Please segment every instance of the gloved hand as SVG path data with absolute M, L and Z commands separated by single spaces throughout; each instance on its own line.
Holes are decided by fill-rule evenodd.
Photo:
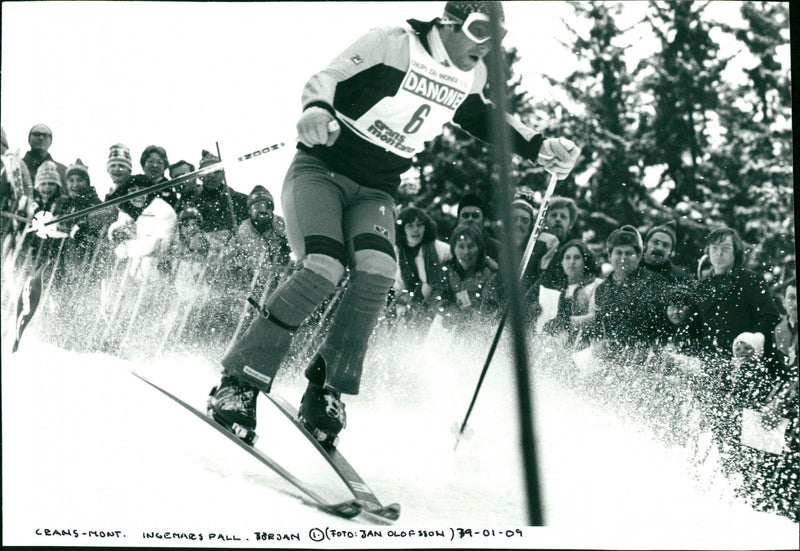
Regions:
M 123 242 L 116 246 L 115 250 L 115 254 L 118 258 L 123 259 L 128 257 L 128 246 L 127 242 Z
M 574 142 L 565 138 L 551 138 L 544 140 L 541 147 L 537 158 L 537 162 L 550 172 L 555 173 L 559 180 L 563 180 L 568 176 L 575 164 L 581 150 Z
M 339 135 L 341 130 L 339 124 L 330 112 L 320 107 L 312 106 L 305 110 L 297 124 L 298 139 L 307 146 L 321 145 L 330 146 L 335 142 Z

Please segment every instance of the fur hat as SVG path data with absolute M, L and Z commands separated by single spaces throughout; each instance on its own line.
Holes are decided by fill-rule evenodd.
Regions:
M 733 344 L 734 351 L 738 342 L 744 342 L 752 347 L 755 352 L 755 357 L 760 358 L 763 354 L 765 339 L 764 335 L 760 332 L 751 333 L 749 332 L 743 332 L 736 337 Z
M 469 207 L 471 206 L 479 208 L 486 217 L 486 212 L 484 203 L 477 194 L 469 193 L 462 197 L 458 204 L 457 215 L 460 217 L 461 212 L 464 207 Z
M 140 158 L 140 164 L 143 169 L 145 164 L 145 163 L 148 158 L 154 153 L 160 156 L 163 160 L 165 168 L 169 166 L 170 164 L 168 159 L 166 150 L 162 147 L 154 145 L 150 145 L 145 148 Z
M 35 180 L 35 186 L 36 188 L 45 183 L 55 183 L 60 187 L 62 184 L 61 178 L 56 164 L 54 161 L 48 160 L 41 164 L 36 173 Z
M 265 187 L 260 185 L 256 185 L 252 190 L 249 195 L 247 201 L 247 205 L 248 209 L 253 205 L 262 202 L 272 202 L 274 207 L 274 200 L 272 195 Z
M 659 232 L 664 233 L 668 235 L 672 241 L 672 248 L 674 249 L 677 243 L 677 239 L 676 222 L 673 220 L 661 225 L 655 226 L 649 230 L 646 234 L 644 241 L 645 245 L 647 243 L 652 235 Z
M 632 246 L 640 255 L 643 250 L 642 237 L 636 228 L 630 225 L 624 225 L 613 231 L 608 238 L 606 243 L 609 254 L 610 254 L 614 246 Z
M 87 184 L 91 185 L 91 183 L 88 171 L 88 167 L 86 167 L 80 159 L 77 159 L 76 162 L 68 167 L 65 174 L 65 179 L 69 179 L 72 174 L 77 174 L 86 180 Z
M 109 149 L 109 154 L 107 162 L 107 168 L 113 163 L 118 163 L 123 165 L 132 171 L 132 163 L 130 149 L 122 143 L 113 144 Z

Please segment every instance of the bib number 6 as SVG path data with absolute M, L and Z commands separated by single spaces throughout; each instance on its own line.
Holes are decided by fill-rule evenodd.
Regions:
M 423 104 L 416 110 L 403 130 L 404 133 L 411 134 L 417 132 L 424 122 L 426 116 L 430 113 L 431 109 L 430 105 L 426 104 Z

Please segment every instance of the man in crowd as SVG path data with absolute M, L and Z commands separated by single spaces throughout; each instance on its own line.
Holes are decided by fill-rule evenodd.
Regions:
M 173 205 L 177 213 L 181 212 L 187 204 L 190 199 L 198 190 L 198 185 L 196 179 L 191 179 L 172 188 L 171 189 L 175 198 L 175 205 Z M 195 166 L 184 160 L 181 160 L 169 166 L 169 178 L 173 180 L 184 175 L 195 171 Z
M 677 243 L 675 223 L 672 221 L 665 224 L 653 227 L 646 233 L 644 244 L 643 266 L 648 270 L 659 273 L 672 283 L 684 282 L 689 279 L 689 275 L 681 268 L 673 263 L 671 259 Z
M 598 336 L 607 338 L 611 348 L 609 352 L 614 355 L 629 347 L 634 348 L 645 347 L 658 342 L 665 336 L 668 327 L 667 312 L 667 305 L 662 294 L 664 280 L 662 276 L 646 271 L 641 265 L 643 246 L 640 234 L 633 226 L 624 225 L 612 232 L 607 241 L 608 256 L 614 272 L 597 287 L 595 295 L 596 307 L 595 323 Z
M 41 165 L 46 161 L 53 161 L 56 165 L 61 181 L 64 182 L 66 174 L 66 166 L 54 160 L 50 154 L 49 151 L 53 141 L 53 135 L 51 129 L 47 126 L 43 124 L 37 124 L 30 129 L 28 139 L 30 150 L 24 155 L 23 159 L 28 169 L 31 178 L 35 180 L 36 173 Z
M 224 173 L 222 169 L 204 175 L 200 178 L 202 185 L 189 197 L 185 199 L 193 204 L 201 212 L 203 219 L 202 231 L 207 232 L 218 232 L 224 230 L 233 232 L 248 215 L 247 198 L 245 194 L 235 191 L 226 185 Z M 201 169 L 209 165 L 219 162 L 219 158 L 204 149 L 199 165 Z
M 432 139 L 441 134 L 444 123 L 453 122 L 478 139 L 489 142 L 493 106 L 482 97 L 487 73 L 483 60 L 492 46 L 487 2 L 447 1 L 443 16 L 427 22 L 409 19 L 407 27 L 376 28 L 365 34 L 307 82 L 302 95 L 303 112 L 298 123 L 299 149 L 288 171 L 281 194 L 289 241 L 302 267 L 272 293 L 263 308 L 264 316 L 258 317 L 222 360 L 223 379 L 211 392 L 208 409 L 219 422 L 234 429 L 238 427 L 246 440 L 252 438 L 256 423 L 256 401 L 259 390 L 268 392 L 300 324 L 333 292 L 349 266 L 350 277 L 325 340 L 305 371 L 309 382 L 300 405 L 299 418 L 324 446 L 333 446 L 346 420 L 341 394 L 358 394 L 368 342 L 396 274 L 394 197 L 402 174 L 411 167 L 413 157 Z M 546 139 L 514 118 L 505 116 L 515 152 L 566 179 L 581 150 L 566 139 Z M 439 89 L 451 90 L 450 101 L 434 101 L 419 90 L 420 79 Z M 423 75 L 418 69 L 421 65 L 428 67 Z
M 109 154 L 106 167 L 108 173 L 112 181 L 112 184 L 107 192 L 106 199 L 121 185 L 125 182 L 132 172 L 132 162 L 130 150 L 125 144 L 118 143 L 113 145 L 109 149 Z

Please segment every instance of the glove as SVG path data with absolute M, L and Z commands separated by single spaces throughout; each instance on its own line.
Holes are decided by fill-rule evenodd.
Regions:
M 551 138 L 543 141 L 536 161 L 546 169 L 546 170 L 555 174 L 559 180 L 565 179 L 571 171 L 580 153 L 580 148 L 573 142 L 565 138 Z
M 300 119 L 297 124 L 298 138 L 305 145 L 311 147 L 315 145 L 321 145 L 330 146 L 335 142 L 339 135 L 341 130 L 339 124 L 330 112 L 320 107 L 310 107 L 304 111 Z
M 124 242 L 120 244 L 115 248 L 115 254 L 118 258 L 123 259 L 128 257 L 128 249 L 127 242 Z

